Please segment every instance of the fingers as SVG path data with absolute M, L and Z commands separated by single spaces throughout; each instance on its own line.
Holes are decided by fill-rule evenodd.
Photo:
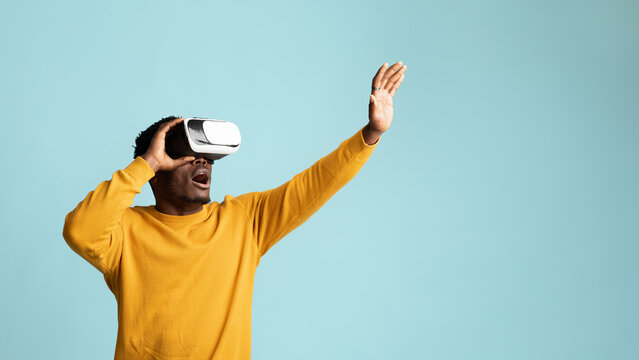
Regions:
M 163 124 L 158 130 L 156 134 L 156 136 L 158 136 L 165 137 L 166 133 L 173 127 L 184 120 L 184 118 L 179 118 L 172 120 Z
M 168 163 L 164 169 L 163 167 L 163 170 L 172 171 L 177 168 L 181 166 L 189 163 L 195 160 L 195 156 L 184 156 L 177 159 L 172 159 L 169 157 L 167 157 Z
M 372 87 L 375 88 L 381 88 L 381 84 L 383 75 L 388 65 L 387 63 L 384 63 L 380 68 L 376 74 L 373 79 Z
M 407 67 L 408 66 L 404 65 L 395 73 L 391 76 L 386 84 L 385 89 L 389 91 L 389 93 L 391 89 L 394 85 L 400 78 L 403 74 Z
M 395 82 L 389 91 L 391 97 L 393 97 L 396 91 L 403 80 L 405 78 L 405 74 L 402 74 L 398 81 Z
M 195 160 L 196 159 L 195 156 L 185 156 L 175 160 L 176 165 L 177 165 L 176 167 L 184 164 L 189 163 Z
M 382 78 L 381 83 L 381 88 L 385 89 L 387 88 L 387 84 L 389 80 L 396 72 L 398 70 L 402 67 L 403 64 L 401 60 L 386 70 Z

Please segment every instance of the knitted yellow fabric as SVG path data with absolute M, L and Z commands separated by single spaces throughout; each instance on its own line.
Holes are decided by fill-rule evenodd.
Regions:
M 251 312 L 254 275 L 261 256 L 284 236 L 305 221 L 356 174 L 367 160 L 377 144 L 370 146 L 365 143 L 361 129 L 355 135 L 341 143 L 339 147 L 284 184 L 272 190 L 250 193 L 235 197 L 227 195 L 222 203 L 215 202 L 205 205 L 199 213 L 183 216 L 173 216 L 158 212 L 153 206 L 132 207 L 134 197 L 155 173 L 140 156 L 124 169 L 114 173 L 110 181 L 104 181 L 66 216 L 63 236 L 71 248 L 104 274 L 105 281 L 116 298 L 118 306 L 118 334 L 114 359 L 249 359 L 251 348 Z

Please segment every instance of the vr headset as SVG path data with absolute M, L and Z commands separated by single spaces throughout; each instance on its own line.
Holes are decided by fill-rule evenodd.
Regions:
M 216 160 L 236 152 L 239 148 L 241 143 L 241 138 L 239 128 L 234 124 L 230 122 L 221 120 L 204 118 L 192 117 L 194 118 L 186 118 L 183 122 L 185 129 L 185 133 L 190 147 L 194 152 L 199 153 L 211 154 L 213 159 Z

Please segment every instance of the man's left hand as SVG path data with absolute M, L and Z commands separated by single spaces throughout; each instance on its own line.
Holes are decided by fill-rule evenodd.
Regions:
M 393 97 L 405 77 L 404 72 L 407 66 L 400 61 L 388 68 L 385 62 L 375 76 L 372 83 L 372 94 L 370 95 L 369 110 L 369 123 L 365 128 L 365 132 L 364 136 L 367 143 L 372 145 L 378 141 L 380 135 L 389 128 L 392 122 L 393 114 Z

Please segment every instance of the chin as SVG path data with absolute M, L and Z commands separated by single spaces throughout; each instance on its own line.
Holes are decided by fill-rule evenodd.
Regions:
M 182 200 L 188 203 L 199 204 L 203 204 L 201 205 L 207 204 L 211 202 L 210 197 L 211 196 L 208 196 L 204 197 L 194 197 L 196 198 L 190 197 L 183 197 Z
M 207 204 L 211 202 L 210 197 L 205 197 L 207 198 L 201 198 L 195 199 L 194 198 L 193 203 L 203 204 L 201 205 Z

